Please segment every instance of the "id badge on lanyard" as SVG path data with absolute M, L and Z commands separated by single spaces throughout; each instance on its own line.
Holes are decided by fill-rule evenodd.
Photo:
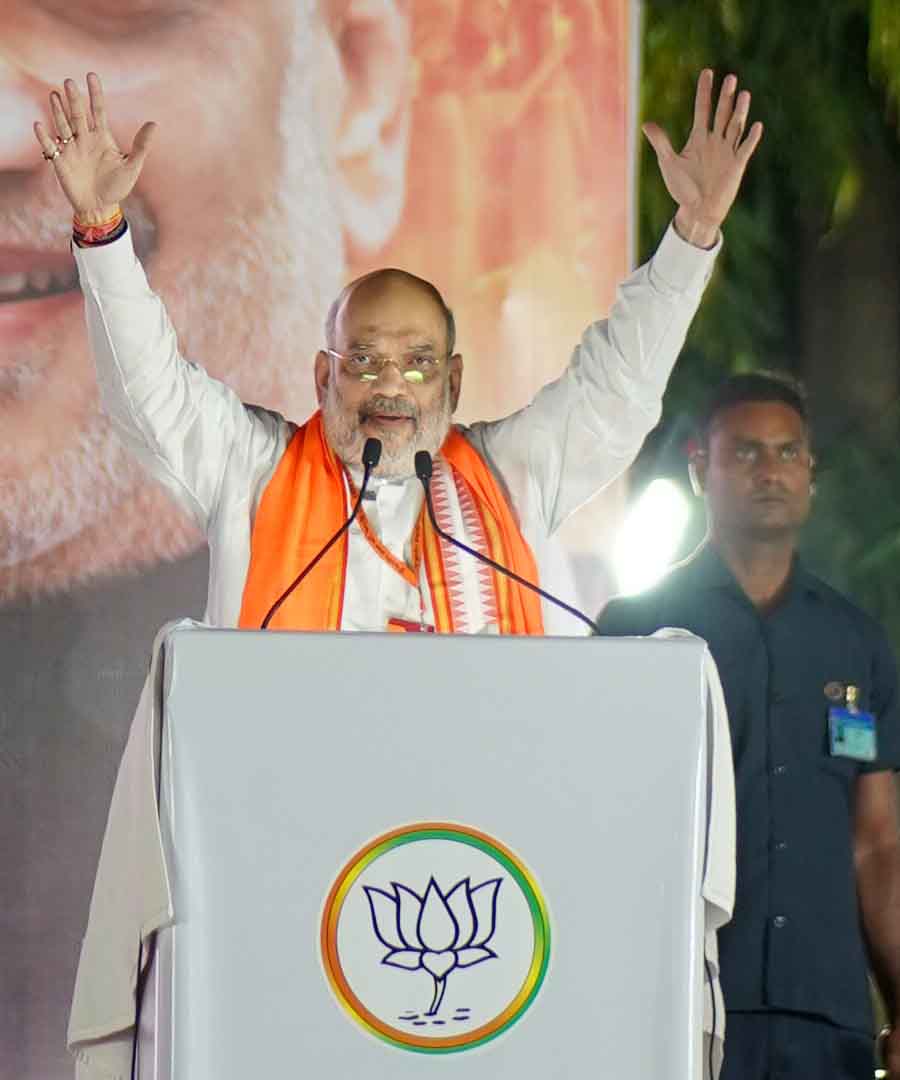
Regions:
M 846 689 L 846 704 L 842 707 L 829 707 L 828 718 L 829 750 L 832 757 L 842 757 L 863 762 L 871 762 L 877 758 L 877 739 L 875 718 L 873 714 L 860 710 L 857 705 L 858 688 L 849 684 Z
M 435 633 L 435 627 L 424 623 L 424 621 L 414 622 L 407 620 L 393 617 L 388 619 L 387 626 L 388 632 L 395 633 L 413 633 L 418 632 L 431 633 Z

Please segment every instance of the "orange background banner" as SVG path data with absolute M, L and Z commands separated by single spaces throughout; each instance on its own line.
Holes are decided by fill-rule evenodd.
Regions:
M 563 369 L 585 324 L 606 313 L 616 283 L 629 267 L 630 0 L 7 0 L 0 7 L 0 693 L 0 957 L 0 1075 L 27 1080 L 68 1080 L 73 1068 L 64 1048 L 69 999 L 113 780 L 157 627 L 174 617 L 203 611 L 208 560 L 199 534 L 132 462 L 100 410 L 69 242 L 71 215 L 32 136 L 32 121 L 47 118 L 47 94 L 65 78 L 101 73 L 113 130 L 125 147 L 146 119 L 160 124 L 151 156 L 126 210 L 139 255 L 171 315 L 186 354 L 246 397 L 303 421 L 314 406 L 312 367 L 328 305 L 348 278 L 377 265 L 398 265 L 436 282 L 455 311 L 466 365 L 460 418 L 488 419 L 519 407 Z M 617 507 L 616 489 L 597 500 L 593 518 L 573 525 L 577 551 L 602 549 L 602 524 Z

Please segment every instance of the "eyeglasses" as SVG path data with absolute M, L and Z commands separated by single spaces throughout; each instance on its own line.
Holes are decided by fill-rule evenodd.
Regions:
M 425 383 L 433 379 L 442 369 L 442 358 L 433 354 L 412 351 L 398 358 L 389 355 L 368 353 L 361 351 L 345 354 L 329 348 L 325 351 L 340 362 L 342 372 L 349 377 L 365 382 L 374 382 L 378 380 L 387 364 L 392 364 L 406 381 L 415 384 Z

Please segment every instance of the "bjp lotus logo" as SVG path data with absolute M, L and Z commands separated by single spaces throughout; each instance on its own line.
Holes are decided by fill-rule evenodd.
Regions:
M 451 1053 L 484 1044 L 515 1024 L 534 1001 L 548 971 L 550 934 L 547 910 L 534 878 L 519 858 L 498 841 L 477 830 L 454 824 L 430 823 L 396 829 L 367 844 L 347 864 L 333 883 L 324 906 L 320 933 L 323 968 L 339 1003 L 362 1027 L 394 1046 L 423 1053 Z
M 434 995 L 426 1016 L 435 1016 L 440 1008 L 449 974 L 495 958 L 497 954 L 487 946 L 495 932 L 497 895 L 502 879 L 491 879 L 471 889 L 469 879 L 460 881 L 444 895 L 432 876 L 422 897 L 405 885 L 393 883 L 393 895 L 371 886 L 364 886 L 370 905 L 374 933 L 390 951 L 381 959 L 383 964 L 411 971 L 425 969 L 434 981 Z

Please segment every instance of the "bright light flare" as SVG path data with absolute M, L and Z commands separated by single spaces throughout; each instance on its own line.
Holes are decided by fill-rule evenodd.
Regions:
M 665 479 L 655 479 L 649 484 L 628 513 L 621 529 L 614 548 L 614 565 L 619 588 L 622 593 L 631 594 L 640 592 L 657 582 L 670 565 L 681 541 L 690 516 L 689 502 L 677 484 Z

